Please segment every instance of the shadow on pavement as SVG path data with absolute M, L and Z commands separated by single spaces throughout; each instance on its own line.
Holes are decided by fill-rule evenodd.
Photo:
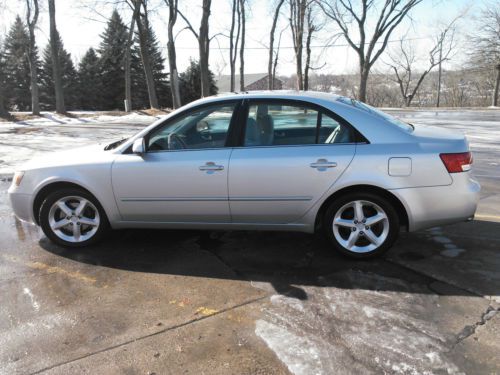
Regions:
M 264 288 L 269 282 L 277 293 L 303 300 L 309 298 L 301 286 L 331 286 L 344 289 L 359 289 L 413 293 L 453 295 L 471 295 L 470 290 L 459 283 L 440 282 L 439 273 L 443 274 L 457 266 L 465 277 L 477 278 L 476 283 L 483 282 L 477 270 L 480 254 L 474 247 L 481 247 L 478 239 L 470 239 L 463 244 L 468 247 L 466 253 L 456 258 L 448 258 L 440 255 L 442 244 L 436 242 L 428 232 L 402 233 L 399 240 L 385 258 L 360 261 L 348 259 L 335 253 L 321 234 L 311 235 L 299 233 L 273 232 L 221 232 L 153 230 L 122 230 L 112 232 L 104 242 L 94 247 L 78 249 L 67 249 L 56 246 L 44 237 L 39 241 L 42 248 L 56 255 L 87 264 L 137 272 L 165 274 L 223 279 L 250 280 L 255 286 Z M 500 232 L 500 223 L 480 221 L 469 224 L 468 228 L 476 233 L 494 234 Z M 500 279 L 490 279 L 490 295 L 500 295 Z M 206 260 L 208 255 L 228 267 L 210 267 Z M 500 261 L 500 253 L 496 251 L 496 261 Z

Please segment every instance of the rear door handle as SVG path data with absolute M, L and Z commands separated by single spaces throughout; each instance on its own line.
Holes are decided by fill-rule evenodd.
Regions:
M 224 170 L 224 166 L 220 165 L 217 165 L 213 162 L 207 162 L 206 164 L 199 167 L 199 170 L 204 171 L 215 171 Z
M 332 168 L 337 166 L 337 163 L 335 162 L 330 162 L 326 159 L 319 159 L 315 162 L 310 164 L 311 169 L 312 168 L 315 168 L 319 170 L 325 170 L 328 168 Z

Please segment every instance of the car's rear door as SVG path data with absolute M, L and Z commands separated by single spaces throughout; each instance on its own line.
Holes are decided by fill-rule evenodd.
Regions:
M 231 148 L 226 145 L 235 109 L 238 105 L 237 101 L 226 101 L 190 110 L 152 131 L 146 138 L 147 152 L 142 155 L 127 153 L 118 156 L 112 167 L 112 181 L 116 202 L 123 220 L 145 222 L 200 222 L 219 223 L 230 222 L 227 186 L 229 160 Z
M 246 101 L 246 121 L 240 147 L 234 148 L 230 160 L 228 186 L 231 215 L 233 223 L 289 223 L 299 220 L 339 177 L 352 160 L 355 153 L 355 146 L 352 129 L 340 119 L 321 107 L 300 101 L 263 100 L 259 99 Z

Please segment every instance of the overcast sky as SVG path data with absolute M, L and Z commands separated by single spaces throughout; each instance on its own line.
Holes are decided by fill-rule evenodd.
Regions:
M 105 20 L 111 13 L 114 7 L 105 5 L 106 1 L 96 1 L 100 4 L 95 10 L 80 6 L 84 3 L 90 4 L 92 0 L 56 0 L 56 22 L 66 48 L 77 63 L 89 47 L 98 47 L 101 35 L 106 25 Z M 412 12 L 413 22 L 408 21 L 399 27 L 398 34 L 404 34 L 415 43 L 423 58 L 429 49 L 437 25 L 452 19 L 466 8 L 469 8 L 467 19 L 461 24 L 461 31 L 470 29 L 471 18 L 484 3 L 491 0 L 426 0 Z M 248 0 L 250 4 L 247 19 L 246 59 L 245 72 L 250 73 L 258 73 L 267 71 L 268 53 L 266 47 L 269 42 L 269 31 L 271 27 L 274 0 Z M 313 54 L 314 66 L 323 67 L 319 71 L 323 73 L 355 73 L 357 69 L 357 59 L 345 44 L 345 40 L 340 38 L 333 47 L 323 48 L 328 42 L 328 38 L 336 32 L 331 22 L 327 22 L 313 42 Z M 213 0 L 210 21 L 210 30 L 212 35 L 222 33 L 227 35 L 230 24 L 230 0 Z M 151 20 L 164 54 L 166 57 L 167 29 L 168 11 L 161 0 L 150 0 Z M 219 36 L 211 42 L 210 67 L 215 74 L 228 74 L 228 40 L 223 36 Z M 187 65 L 190 57 L 197 58 L 197 43 L 190 31 L 184 30 L 179 35 L 176 44 L 179 70 L 183 71 Z M 294 58 L 289 28 L 283 32 L 278 69 L 278 74 L 289 75 L 294 72 Z M 24 17 L 24 0 L 10 0 L 5 2 L 8 8 L 0 17 L 0 34 L 5 35 L 17 13 Z M 179 0 L 180 6 L 192 23 L 198 29 L 201 12 L 201 0 Z M 46 1 L 39 0 L 45 6 L 40 17 L 37 43 L 41 50 L 48 43 L 49 27 Z M 131 11 L 122 7 L 119 11 L 128 25 Z M 456 58 L 449 63 L 449 67 L 461 65 L 461 54 L 457 53 Z M 287 19 L 283 16 L 277 32 L 276 39 L 281 29 L 286 27 Z M 176 30 L 181 30 L 186 24 L 179 18 Z M 379 69 L 383 69 L 383 64 L 379 64 Z M 389 48 L 395 48 L 394 42 Z M 397 39 L 398 35 L 394 35 L 393 40 Z

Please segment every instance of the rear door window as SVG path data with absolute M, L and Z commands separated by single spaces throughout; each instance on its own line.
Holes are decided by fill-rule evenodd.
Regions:
M 291 104 L 287 102 L 282 104 L 274 102 L 259 101 L 250 103 L 245 129 L 244 146 L 249 147 L 257 146 L 304 145 L 338 143 L 349 143 L 353 141 L 350 129 L 322 111 L 302 104 Z

